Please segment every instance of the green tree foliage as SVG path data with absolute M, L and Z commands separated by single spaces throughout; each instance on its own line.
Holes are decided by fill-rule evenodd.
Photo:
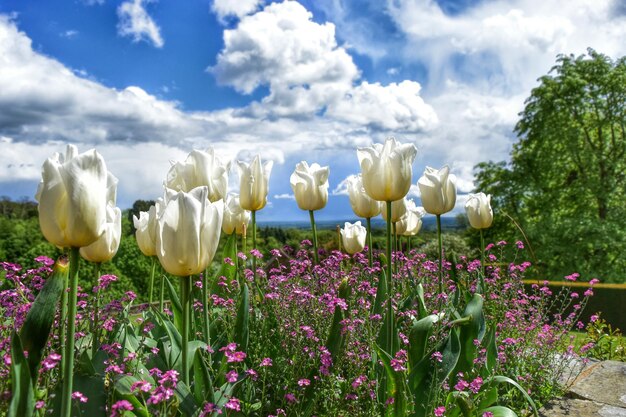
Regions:
M 549 73 L 539 79 L 539 86 L 532 90 L 515 130 L 519 138 L 513 149 L 510 163 L 482 163 L 477 166 L 477 189 L 493 194 L 493 204 L 499 214 L 490 235 L 510 240 L 524 240 L 511 218 L 515 219 L 526 234 L 537 257 L 541 277 L 557 279 L 572 272 L 579 272 L 588 278 L 597 277 L 607 281 L 621 281 L 625 279 L 626 261 L 622 254 L 626 248 L 625 160 L 626 142 L 626 56 L 616 61 L 589 48 L 587 54 L 579 56 L 561 55 Z

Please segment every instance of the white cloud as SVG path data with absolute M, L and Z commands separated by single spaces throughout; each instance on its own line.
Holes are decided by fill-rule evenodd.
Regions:
M 436 125 L 438 121 L 437 115 L 431 106 L 425 103 L 419 94 L 421 87 L 417 82 L 405 80 L 398 84 L 392 83 L 387 86 L 383 86 L 379 83 L 369 83 L 365 81 L 345 94 L 340 100 L 330 103 L 327 114 L 332 117 L 359 125 L 369 126 L 392 131 L 419 131 L 429 129 Z
M 337 46 L 334 27 L 332 23 L 319 24 L 313 21 L 311 13 L 294 0 L 270 4 L 262 11 L 243 18 L 235 29 L 224 31 L 224 50 L 220 52 L 216 66 L 210 69 L 220 83 L 233 86 L 236 90 L 248 94 L 261 85 L 273 86 L 279 83 L 289 86 L 296 85 L 304 85 L 342 83 L 350 82 L 358 76 L 358 70 L 345 49 Z
M 64 38 L 72 39 L 76 37 L 79 33 L 77 30 L 66 30 L 59 35 L 62 37 L 66 37 Z
M 132 37 L 134 42 L 138 42 L 144 40 L 152 43 L 155 47 L 160 48 L 164 46 L 164 41 L 161 35 L 159 27 L 148 14 L 144 6 L 153 0 L 130 0 L 124 2 L 118 7 L 117 12 L 119 21 L 117 27 L 119 36 L 128 36 Z
M 348 192 L 348 179 L 352 175 L 350 175 L 339 182 L 332 191 L 330 195 L 336 196 L 345 195 L 345 196 L 349 195 Z
M 407 81 L 397 84 L 384 85 L 362 81 L 358 83 L 360 72 L 345 48 L 337 44 L 334 25 L 330 23 L 321 24 L 313 21 L 311 13 L 294 0 L 271 4 L 261 11 L 243 18 L 236 27 L 224 32 L 224 48 L 218 56 L 216 66 L 209 68 L 221 84 L 233 86 L 237 91 L 248 94 L 260 86 L 269 86 L 269 95 L 240 111 L 239 115 L 258 118 L 281 118 L 311 119 L 321 115 L 328 119 L 360 127 L 363 131 L 376 130 L 415 132 L 432 127 L 438 120 L 433 110 L 419 95 L 421 86 L 417 82 Z
M 232 16 L 240 18 L 257 10 L 262 2 L 262 0 L 213 0 L 211 7 L 211 9 L 218 17 L 222 21 L 226 18 Z
M 286 193 L 282 193 L 284 194 L 277 194 L 272 197 L 275 199 L 284 199 L 295 200 L 295 196 L 292 194 Z
M 587 47 L 593 47 L 611 56 L 623 55 L 626 49 L 622 40 L 626 34 L 626 16 L 615 13 L 615 6 L 622 0 L 572 0 L 565 2 L 553 0 L 496 0 L 480 2 L 453 16 L 445 14 L 439 5 L 433 0 L 388 0 L 387 7 L 389 15 L 408 39 L 404 49 L 404 58 L 418 60 L 429 68 L 430 82 L 439 86 L 449 78 L 469 80 L 476 84 L 490 85 L 494 91 L 501 90 L 505 94 L 531 89 L 537 78 L 548 71 L 554 63 L 555 56 L 560 53 L 584 53 Z

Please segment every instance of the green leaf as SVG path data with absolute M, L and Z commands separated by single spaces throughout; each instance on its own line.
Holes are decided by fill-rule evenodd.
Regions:
M 387 376 L 386 393 L 386 397 L 394 399 L 393 407 L 388 407 L 385 416 L 401 417 L 405 417 L 407 413 L 406 386 L 403 372 L 398 372 L 393 369 L 391 365 L 391 356 L 381 348 L 378 344 L 374 344 L 374 349 L 381 360 Z
M 241 351 L 247 352 L 249 340 L 249 323 L 250 309 L 249 290 L 247 284 L 243 283 L 240 295 L 240 300 L 234 330 L 233 340 L 237 343 Z
M 423 417 L 429 415 L 427 406 L 432 385 L 435 378 L 440 383 L 444 381 L 449 376 L 456 365 L 460 354 L 460 345 L 458 333 L 458 329 L 451 327 L 448 337 L 441 342 L 436 350 L 434 349 L 412 368 L 408 380 L 408 386 L 414 402 L 416 406 L 413 416 L 418 417 Z M 431 356 L 436 351 L 441 351 L 442 355 L 442 359 L 441 363 L 437 363 Z
M 11 341 L 11 380 L 13 392 L 8 412 L 8 417 L 29 417 L 33 415 L 35 403 L 34 393 L 34 389 L 28 362 L 24 355 L 24 351 L 21 342 L 20 337 L 14 332 Z
M 493 406 L 495 407 L 490 407 L 479 411 L 479 415 L 481 415 L 486 412 L 490 412 L 492 413 L 494 417 L 517 417 L 517 414 L 512 410 L 506 407 L 502 406 Z
M 438 315 L 434 314 L 425 317 L 419 320 L 414 321 L 409 333 L 409 362 L 412 369 L 423 357 L 434 325 L 439 319 Z
M 478 406 L 479 409 L 485 408 L 490 406 L 497 402 L 498 398 L 498 392 L 497 387 L 487 388 L 489 387 L 481 389 L 482 398 Z
M 375 299 L 372 308 L 372 314 L 377 314 L 382 315 L 383 311 L 383 304 L 387 297 L 387 287 L 386 274 L 383 267 L 380 273 L 380 277 L 379 277 Z
M 482 309 L 483 303 L 483 297 L 479 294 L 475 294 L 464 310 L 464 317 L 470 317 L 470 322 L 460 327 L 460 337 L 461 351 L 457 366 L 455 370 L 455 375 L 459 372 L 467 373 L 471 371 L 474 365 L 474 359 L 476 358 L 478 349 L 473 340 L 481 341 L 484 336 L 485 330 L 485 321 Z
M 185 416 L 192 417 L 196 412 L 198 408 L 201 404 L 197 404 L 193 395 L 187 386 L 181 381 L 179 381 L 175 389 L 175 393 L 179 400 L 179 409 L 183 414 Z
M 489 373 L 493 373 L 497 365 L 497 355 L 498 355 L 496 339 L 496 326 L 494 325 L 488 331 L 483 343 L 486 348 L 486 371 Z
M 182 306 L 176 290 L 168 278 L 165 275 L 164 277 L 167 289 L 169 293 L 173 316 L 174 314 L 174 322 L 177 329 L 182 329 L 182 320 L 183 316 L 182 311 Z
M 196 403 L 200 404 L 207 402 L 215 403 L 214 392 L 212 381 L 201 351 L 200 350 L 196 350 L 194 358 L 194 364 L 193 368 L 194 378 L 194 382 L 193 386 Z
M 24 324 L 20 332 L 20 338 L 23 345 L 22 346 L 28 353 L 28 362 L 32 380 L 37 382 L 38 376 L 38 371 L 42 355 L 49 337 L 51 328 L 54 321 L 58 304 L 62 294 L 64 285 L 69 273 L 69 263 L 66 257 L 60 257 L 56 262 L 52 273 L 37 296 L 26 316 Z
M 225 262 L 222 262 L 219 269 L 211 283 L 210 292 L 224 297 L 224 289 L 219 285 L 220 277 L 225 277 L 227 282 L 230 282 L 236 278 L 236 267 Z M 233 232 L 227 239 L 224 245 L 222 259 L 229 258 L 234 262 L 237 256 L 236 249 L 236 244 L 237 234 Z
M 485 380 L 485 385 L 489 386 L 501 384 L 508 384 L 514 387 L 520 392 L 527 402 L 531 407 L 535 416 L 536 417 L 538 416 L 538 412 L 536 406 L 534 402 L 525 389 L 520 386 L 517 382 L 506 376 L 496 375 Z
M 419 283 L 416 287 L 416 292 L 418 303 L 418 308 L 419 318 L 423 318 L 427 316 L 428 314 L 424 298 L 424 291 L 423 287 L 421 283 Z

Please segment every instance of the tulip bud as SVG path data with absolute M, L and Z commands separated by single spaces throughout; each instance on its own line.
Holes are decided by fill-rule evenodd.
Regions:
M 133 215 L 133 221 L 136 232 L 135 234 L 137 243 L 142 253 L 146 256 L 157 256 L 156 245 L 157 218 L 163 207 L 163 201 L 160 197 L 153 206 L 151 206 L 148 212 L 139 212 L 139 218 Z
M 229 235 L 235 232 L 239 235 L 245 234 L 245 229 L 249 223 L 251 215 L 249 211 L 242 209 L 240 205 L 240 200 L 238 195 L 230 194 L 226 197 L 224 208 L 224 213 L 222 227 L 223 232 Z
M 365 246 L 366 239 L 367 233 L 367 229 L 363 226 L 362 226 L 360 221 L 358 221 L 353 224 L 346 222 L 344 226 L 340 231 L 342 240 L 343 247 L 348 254 L 354 254 L 363 250 Z
M 296 167 L 290 178 L 290 183 L 295 196 L 296 201 L 300 209 L 309 211 L 322 209 L 326 205 L 328 198 L 328 185 L 329 167 L 321 167 L 319 164 L 315 163 L 310 166 L 304 160 L 296 165 Z
M 407 212 L 407 199 L 403 198 L 392 202 L 391 207 L 391 223 L 395 223 L 399 221 L 403 215 Z M 387 212 L 386 208 L 381 210 L 382 218 L 387 222 Z
M 212 202 L 225 198 L 228 186 L 228 174 L 230 170 L 230 162 L 224 164 L 215 154 L 213 148 L 208 148 L 205 152 L 197 150 L 193 150 L 187 157 L 185 161 L 172 163 L 165 182 L 165 187 L 178 191 L 183 191 L 188 192 L 197 187 L 202 186 L 208 186 L 209 200 Z
M 361 168 L 363 185 L 366 192 L 372 199 L 379 201 L 396 201 L 404 198 L 409 191 L 412 179 L 412 166 L 417 150 L 413 144 L 400 144 L 393 138 L 388 138 L 384 145 L 376 144 L 371 147 L 357 149 L 357 154 Z
M 172 275 L 185 276 L 197 274 L 205 270 L 213 258 L 217 249 L 220 235 L 223 215 L 223 200 L 211 204 L 208 199 L 208 186 L 193 188 L 189 193 L 166 190 L 163 210 L 157 220 L 156 246 L 158 259 L 165 270 Z
M 471 226 L 477 229 L 482 229 L 489 228 L 493 221 L 493 212 L 490 203 L 491 195 L 486 195 L 482 192 L 477 194 L 469 194 L 469 197 L 465 205 L 466 213 Z
M 105 162 L 101 155 L 93 149 L 79 155 L 76 146 L 68 145 L 65 155 L 55 154 L 44 162 L 42 169 L 42 178 L 35 197 L 38 202 L 39 220 L 42 233 L 47 240 L 58 247 L 82 247 L 90 245 L 98 239 L 104 231 L 107 219 L 106 209 L 108 204 L 115 206 L 117 179 L 107 171 Z
M 365 191 L 363 187 L 362 178 L 361 174 L 357 175 L 351 175 L 347 180 L 347 187 L 350 203 L 353 210 L 356 215 L 363 218 L 372 218 L 378 216 L 381 212 L 382 206 L 380 202 L 371 198 Z
M 436 215 L 440 215 L 449 212 L 454 208 L 456 201 L 456 176 L 449 174 L 449 167 L 445 166 L 439 170 L 427 166 L 423 176 L 418 180 L 418 184 L 420 191 L 422 203 L 426 212 Z
M 258 211 L 265 207 L 267 200 L 267 196 L 269 189 L 269 182 L 273 161 L 268 161 L 262 164 L 258 154 L 249 165 L 240 161 L 237 161 L 240 179 L 240 204 L 243 209 L 251 211 Z
M 96 263 L 106 262 L 112 259 L 116 254 L 118 250 L 121 238 L 121 210 L 108 204 L 107 209 L 107 221 L 103 233 L 98 240 L 88 246 L 80 248 L 80 255 L 88 261 Z

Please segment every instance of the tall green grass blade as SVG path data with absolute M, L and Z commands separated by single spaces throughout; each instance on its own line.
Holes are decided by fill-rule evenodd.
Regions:
M 183 318 L 182 307 L 178 293 L 168 278 L 165 275 L 164 277 L 168 293 L 170 298 L 172 311 L 174 318 L 174 322 L 177 328 L 178 329 L 182 329 L 182 322 Z
M 239 347 L 239 350 L 246 352 L 248 350 L 249 336 L 250 299 L 248 286 L 244 282 L 241 291 L 239 304 L 234 331 L 233 339 Z
M 471 317 L 468 323 L 460 327 L 460 334 L 461 352 L 455 372 L 455 376 L 459 372 L 467 373 L 471 371 L 474 365 L 474 359 L 476 359 L 478 347 L 474 342 L 475 340 L 482 341 L 485 333 L 486 326 L 482 308 L 483 306 L 483 297 L 479 294 L 475 294 L 464 310 L 464 317 Z
M 23 349 L 28 352 L 28 362 L 32 381 L 37 381 L 38 377 L 38 371 L 44 349 L 48 340 L 55 317 L 58 303 L 63 292 L 64 283 L 68 276 L 69 272 L 69 263 L 66 257 L 61 257 L 56 262 L 52 273 L 37 296 L 26 316 L 24 324 L 20 332 L 20 337 Z
M 439 316 L 434 314 L 425 317 L 419 320 L 416 320 L 411 327 L 409 334 L 409 351 L 408 349 L 409 363 L 411 368 L 417 365 L 418 362 L 421 361 L 425 354 L 429 338 L 432 333 L 434 324 L 439 320 Z
M 14 332 L 11 341 L 11 356 L 12 364 L 11 368 L 12 396 L 8 412 L 8 417 L 32 417 L 35 405 L 34 390 L 34 386 L 29 367 L 28 361 L 24 355 L 24 350 L 21 343 L 20 337 Z

